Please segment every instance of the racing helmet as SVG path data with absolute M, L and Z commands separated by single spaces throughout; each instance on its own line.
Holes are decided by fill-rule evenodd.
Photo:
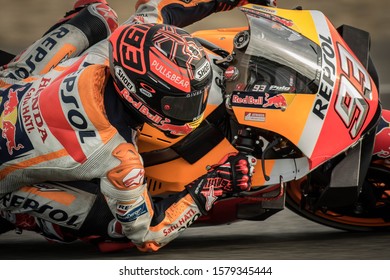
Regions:
M 202 120 L 212 81 L 212 73 L 211 64 L 202 46 L 188 33 L 182 29 L 173 26 L 162 24 L 134 24 L 130 25 L 124 25 L 115 30 L 110 37 L 110 69 L 116 91 L 121 97 L 128 108 L 144 122 L 157 128 L 170 137 L 188 134 L 196 128 Z

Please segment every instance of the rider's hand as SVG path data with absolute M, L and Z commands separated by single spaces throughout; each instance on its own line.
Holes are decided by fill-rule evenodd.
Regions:
M 250 156 L 240 153 L 232 153 L 228 154 L 221 159 L 218 164 L 211 166 L 208 171 L 208 180 L 210 184 L 214 184 L 214 188 L 222 191 L 225 193 L 233 193 L 250 190 L 251 184 L 251 178 L 253 174 L 254 170 L 254 165 L 256 164 L 256 160 L 254 157 Z
M 250 190 L 251 184 L 251 179 L 254 172 L 254 167 L 257 161 L 253 156 L 249 156 L 241 153 L 231 153 L 222 158 L 219 163 L 209 167 L 208 172 L 204 175 L 194 181 L 186 187 L 189 192 L 197 203 L 201 210 L 209 211 L 216 200 L 220 197 Z

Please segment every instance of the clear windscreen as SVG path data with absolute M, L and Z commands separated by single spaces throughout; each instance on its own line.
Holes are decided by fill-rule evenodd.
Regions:
M 267 90 L 272 88 L 279 92 L 306 93 L 316 93 L 318 90 L 318 82 L 321 69 L 320 65 L 321 49 L 317 44 L 295 31 L 280 23 L 264 16 L 258 15 L 247 14 L 249 25 L 250 38 L 249 43 L 243 52 L 236 51 L 236 66 L 240 75 L 229 87 L 229 81 L 227 84 L 227 91 L 234 91 L 241 90 L 248 91 L 254 91 L 260 88 Z

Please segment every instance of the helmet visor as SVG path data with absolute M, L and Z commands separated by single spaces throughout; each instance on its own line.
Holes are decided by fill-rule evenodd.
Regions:
M 167 96 L 163 97 L 161 102 L 162 106 L 162 110 L 165 115 L 172 118 L 179 120 L 188 121 L 194 121 L 202 115 L 205 109 L 209 93 L 210 86 L 208 86 L 201 90 L 192 91 L 185 96 Z

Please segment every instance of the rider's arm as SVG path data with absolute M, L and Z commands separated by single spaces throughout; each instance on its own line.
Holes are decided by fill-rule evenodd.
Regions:
M 214 13 L 233 9 L 235 7 L 244 5 L 253 2 L 265 5 L 271 5 L 272 0 L 186 0 L 188 1 L 180 0 L 152 0 L 148 1 L 142 0 L 138 0 L 136 4 L 136 13 L 128 19 L 125 23 L 132 23 L 136 22 L 145 23 L 161 23 L 173 25 L 179 27 L 185 27 L 198 21 Z
M 148 22 L 152 22 L 163 23 L 183 27 L 187 26 L 208 16 L 216 11 L 217 1 L 211 0 L 201 0 L 185 1 L 175 0 L 171 1 L 157 0 L 152 0 L 150 1 L 137 1 L 136 7 L 135 20 L 143 19 Z

